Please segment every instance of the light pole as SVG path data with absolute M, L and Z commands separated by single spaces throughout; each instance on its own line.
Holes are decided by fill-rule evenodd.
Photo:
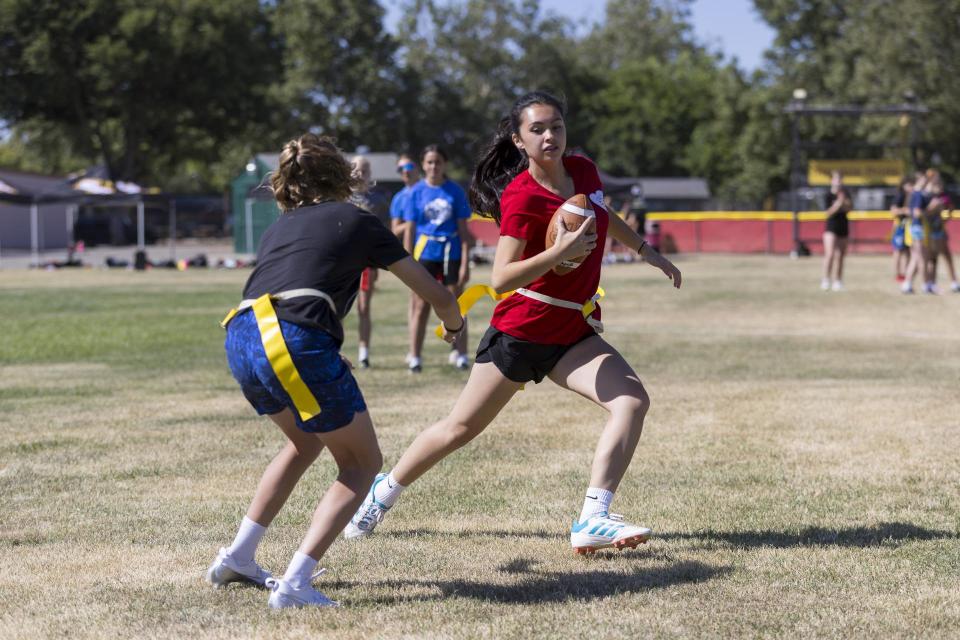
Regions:
M 791 163 L 790 180 L 792 213 L 793 247 L 790 254 L 791 258 L 798 258 L 804 254 L 800 237 L 799 212 L 799 196 L 798 192 L 800 184 L 800 145 L 799 122 L 799 112 L 803 107 L 808 94 L 804 88 L 798 88 L 793 91 L 793 101 L 791 106 L 795 108 L 791 116 L 792 141 L 791 148 Z

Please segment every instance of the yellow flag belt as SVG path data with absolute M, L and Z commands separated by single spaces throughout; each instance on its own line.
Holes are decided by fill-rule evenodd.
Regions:
M 329 297 L 318 291 L 296 290 L 275 295 L 265 294 L 254 300 L 246 300 L 237 308 L 230 311 L 221 323 L 224 328 L 243 309 L 252 307 L 257 323 L 265 353 L 278 380 L 291 399 L 302 421 L 306 421 L 322 413 L 318 401 L 302 379 L 295 365 L 284 340 L 273 303 L 273 299 L 284 299 L 306 295 L 323 297 L 332 305 Z

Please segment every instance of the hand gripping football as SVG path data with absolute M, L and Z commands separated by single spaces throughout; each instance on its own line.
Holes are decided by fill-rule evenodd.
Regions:
M 546 248 L 552 247 L 556 240 L 558 219 L 561 220 L 566 230 L 571 232 L 577 230 L 590 218 L 595 217 L 595 213 L 586 195 L 582 194 L 575 194 L 560 206 L 553 215 L 547 228 L 545 243 Z M 576 269 L 589 254 L 580 257 L 563 261 L 553 268 L 554 274 L 563 275 Z

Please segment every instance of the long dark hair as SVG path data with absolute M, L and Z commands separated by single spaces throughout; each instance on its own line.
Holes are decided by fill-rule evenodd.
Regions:
M 565 108 L 561 100 L 546 92 L 534 91 L 521 96 L 513 105 L 508 115 L 501 120 L 493 138 L 479 158 L 470 187 L 469 194 L 470 203 L 473 210 L 482 216 L 491 218 L 499 225 L 501 220 L 500 201 L 501 194 L 508 184 L 522 171 L 528 166 L 528 159 L 526 154 L 517 148 L 512 139 L 513 134 L 519 135 L 522 113 L 528 107 L 539 104 L 553 106 L 563 117 Z

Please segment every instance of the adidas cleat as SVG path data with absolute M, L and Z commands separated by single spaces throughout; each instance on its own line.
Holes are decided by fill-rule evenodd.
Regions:
M 576 521 L 572 524 L 570 541 L 574 551 L 577 555 L 584 555 L 604 549 L 611 548 L 621 550 L 635 547 L 648 541 L 652 533 L 651 529 L 624 522 L 622 516 L 614 514 L 592 516 L 582 523 Z

